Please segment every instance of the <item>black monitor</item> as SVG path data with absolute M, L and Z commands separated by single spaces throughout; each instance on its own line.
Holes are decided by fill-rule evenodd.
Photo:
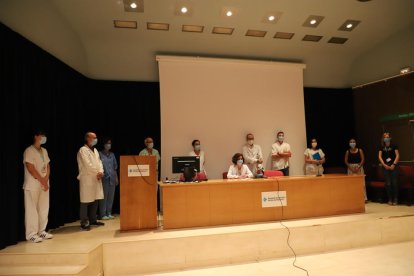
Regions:
M 185 167 L 190 167 L 194 168 L 197 172 L 200 172 L 200 157 L 198 156 L 175 156 L 177 157 L 172 157 L 172 167 L 173 173 L 183 173 Z

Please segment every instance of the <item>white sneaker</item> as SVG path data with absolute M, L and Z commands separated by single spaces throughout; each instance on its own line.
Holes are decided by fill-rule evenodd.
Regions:
M 52 239 L 53 237 L 53 235 L 49 233 L 48 233 L 45 231 L 43 231 L 43 232 L 39 234 L 39 237 L 43 239 Z
M 37 243 L 42 242 L 43 239 L 36 234 L 34 235 L 29 239 L 27 240 L 33 243 Z

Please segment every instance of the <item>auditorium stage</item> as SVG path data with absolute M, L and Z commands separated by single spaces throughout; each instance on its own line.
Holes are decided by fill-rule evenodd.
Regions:
M 275 222 L 174 230 L 162 230 L 120 233 L 119 228 L 119 218 L 106 222 L 106 226 L 94 228 L 89 232 L 80 232 L 78 223 L 71 223 L 53 231 L 54 239 L 37 244 L 23 242 L 0 251 L 0 275 L 104 275 L 144 275 L 216 266 L 214 267 L 279 260 L 293 256 L 286 243 L 287 231 L 279 222 Z M 291 245 L 299 256 L 299 264 L 302 256 L 334 252 L 352 249 L 364 249 L 375 246 L 391 246 L 395 243 L 414 241 L 414 207 L 400 206 L 389 206 L 384 204 L 368 203 L 364 214 L 359 214 L 285 221 L 284 224 L 290 228 L 291 236 Z M 313 256 L 306 256 L 304 260 Z M 406 257 L 412 258 L 412 254 Z

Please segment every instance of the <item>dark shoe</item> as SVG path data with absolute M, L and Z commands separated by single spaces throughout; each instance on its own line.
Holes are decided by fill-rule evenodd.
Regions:
M 90 223 L 91 225 L 98 226 L 104 226 L 105 224 L 105 223 L 97 221 Z
M 81 230 L 84 231 L 90 231 L 91 230 L 90 225 L 81 225 Z

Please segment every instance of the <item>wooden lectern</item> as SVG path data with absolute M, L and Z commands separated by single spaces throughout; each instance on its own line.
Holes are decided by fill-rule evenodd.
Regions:
M 156 156 L 120 156 L 120 230 L 123 231 L 133 230 L 152 229 L 157 228 L 157 184 L 156 161 Z

